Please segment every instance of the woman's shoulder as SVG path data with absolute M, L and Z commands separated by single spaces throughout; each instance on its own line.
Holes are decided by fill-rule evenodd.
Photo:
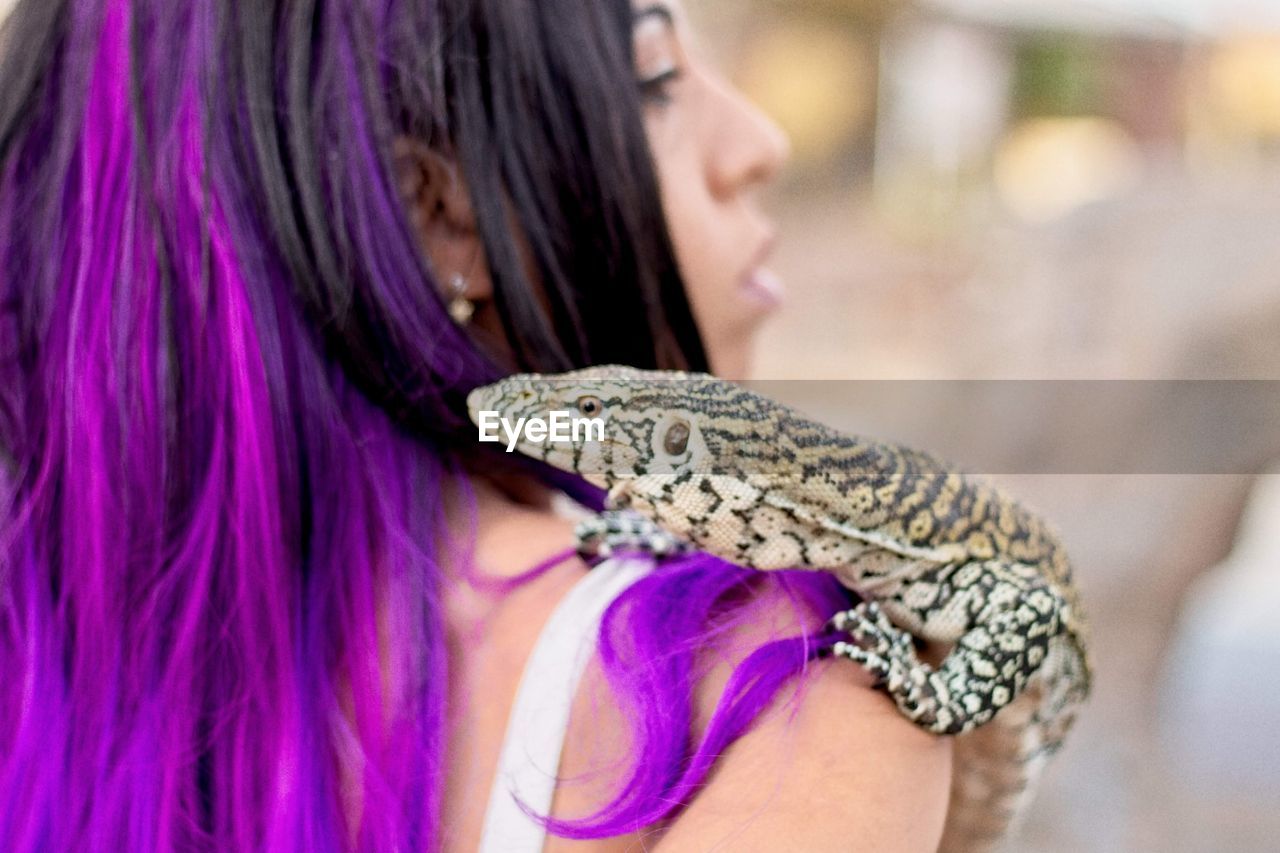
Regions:
M 936 850 L 950 794 L 951 741 L 928 734 L 906 720 L 863 670 L 845 659 L 811 661 L 801 676 L 788 682 L 750 728 L 720 754 L 706 783 L 656 840 L 650 834 L 645 850 L 731 849 L 847 849 L 851 838 L 870 850 Z M 729 629 L 711 633 L 694 693 L 695 713 L 690 737 L 695 744 L 705 732 L 734 670 L 746 657 L 773 640 L 816 631 L 811 611 L 800 606 L 782 583 L 761 583 L 736 604 Z M 614 793 L 632 756 L 628 721 L 614 703 L 610 689 L 597 671 L 578 697 L 562 769 L 567 778 L 598 778 L 599 784 L 558 789 L 555 813 L 582 815 L 601 803 L 601 792 Z
M 707 785 L 666 832 L 657 850 L 703 849 L 715 845 L 761 849 L 845 849 L 854 837 L 860 849 L 913 851 L 937 849 L 949 799 L 951 771 L 951 741 L 927 733 L 906 719 L 887 696 L 874 688 L 871 675 L 848 660 L 831 658 L 811 662 L 804 673 L 785 687 L 754 726 L 726 749 Z M 728 647 L 734 652 L 705 678 L 699 690 L 700 720 L 707 720 L 715 709 L 735 661 L 771 638 L 816 630 L 808 614 L 774 583 L 742 604 L 747 617 L 736 622 Z

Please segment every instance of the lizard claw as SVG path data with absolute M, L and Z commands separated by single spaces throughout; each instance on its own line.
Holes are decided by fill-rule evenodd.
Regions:
M 876 685 L 887 692 L 905 716 L 917 722 L 932 715 L 936 707 L 934 671 L 917 657 L 911 634 L 893 624 L 875 601 L 864 601 L 852 609 L 838 613 L 828 622 L 828 628 L 847 634 L 850 641 L 838 641 L 831 648 L 831 654 L 855 661 L 875 677 Z
M 829 629 L 849 634 L 859 646 L 882 655 L 887 654 L 895 644 L 903 642 L 910 643 L 910 635 L 893 625 L 877 602 L 873 601 L 862 601 L 852 609 L 835 614 L 826 624 Z

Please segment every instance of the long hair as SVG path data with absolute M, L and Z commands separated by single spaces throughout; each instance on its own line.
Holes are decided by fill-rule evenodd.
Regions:
M 455 555 L 444 534 L 442 490 L 473 443 L 463 395 L 512 366 L 550 370 L 603 362 L 700 369 L 706 364 L 666 231 L 632 75 L 630 4 L 612 0 L 22 0 L 4 26 L 0 76 L 0 831 L 5 849 L 434 849 L 439 843 L 447 694 L 441 565 Z M 615 835 L 670 818 L 698 785 L 723 746 L 743 731 L 815 651 L 811 636 L 771 642 L 739 666 L 702 743 L 688 746 L 695 653 L 756 577 L 704 556 L 667 566 L 625 594 L 607 614 L 600 653 L 619 701 L 634 709 L 635 772 L 614 800 L 582 820 L 551 823 L 558 832 L 585 837 Z M 467 178 L 515 365 L 497 365 L 450 320 L 394 182 L 390 140 L 403 132 L 456 151 Z M 811 616 L 835 609 L 842 596 L 825 577 L 768 582 Z

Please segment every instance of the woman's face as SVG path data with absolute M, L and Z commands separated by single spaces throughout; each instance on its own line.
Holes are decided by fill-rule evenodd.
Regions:
M 753 340 L 761 322 L 781 303 L 781 283 L 765 265 L 775 238 L 775 228 L 757 206 L 756 191 L 772 180 L 789 155 L 785 134 L 700 56 L 693 41 L 680 0 L 642 1 L 634 4 L 636 69 L 645 103 L 645 122 L 660 181 L 664 208 L 690 301 L 715 372 L 729 378 L 742 378 L 748 370 Z

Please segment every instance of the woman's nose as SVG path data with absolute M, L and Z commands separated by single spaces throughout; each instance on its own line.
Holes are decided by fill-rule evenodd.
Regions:
M 790 141 L 784 130 L 745 97 L 743 93 L 725 82 L 721 86 L 721 115 L 708 116 L 715 135 L 709 155 L 712 188 L 719 195 L 730 195 L 746 188 L 767 183 L 773 180 L 790 157 Z

